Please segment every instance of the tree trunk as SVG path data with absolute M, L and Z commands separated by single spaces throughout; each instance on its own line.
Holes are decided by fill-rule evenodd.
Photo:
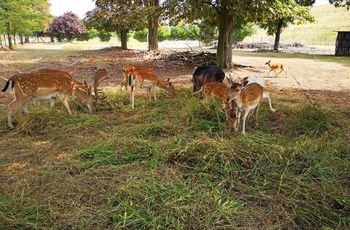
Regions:
M 148 40 L 148 50 L 157 50 L 158 48 L 158 18 L 157 18 L 150 16 L 148 19 L 148 29 L 149 33 Z
M 149 31 L 148 40 L 148 50 L 157 50 L 158 48 L 158 23 L 159 17 L 157 13 L 152 11 L 151 10 L 152 14 L 148 15 L 148 33 Z M 145 0 L 144 3 L 146 7 L 150 7 L 155 8 L 159 6 L 159 0 Z
M 127 35 L 128 31 L 126 30 L 122 30 L 121 33 L 121 48 L 126 50 L 127 48 Z
M 218 40 L 217 57 L 217 65 L 222 68 L 231 68 L 232 66 L 232 44 L 233 22 L 233 16 L 231 12 L 227 8 L 223 8 L 220 13 L 219 16 L 220 23 L 219 24 L 219 36 Z
M 273 50 L 277 52 L 278 52 L 279 45 L 280 41 L 280 37 L 282 29 L 283 23 L 283 19 L 279 19 L 276 32 L 275 35 L 274 49 Z

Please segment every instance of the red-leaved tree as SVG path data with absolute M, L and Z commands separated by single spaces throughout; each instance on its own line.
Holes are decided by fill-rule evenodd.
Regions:
M 50 34 L 51 38 L 58 35 L 63 36 L 61 35 L 66 36 L 66 38 L 69 42 L 73 40 L 73 35 L 86 33 L 87 31 L 81 19 L 75 14 L 71 12 L 66 12 L 61 16 L 54 18 L 52 22 L 50 24 L 48 30 L 49 35 Z

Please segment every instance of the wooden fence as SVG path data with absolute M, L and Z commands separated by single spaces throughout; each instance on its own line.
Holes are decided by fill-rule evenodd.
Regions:
M 336 42 L 335 55 L 338 56 L 350 56 L 350 31 L 338 31 L 337 39 Z

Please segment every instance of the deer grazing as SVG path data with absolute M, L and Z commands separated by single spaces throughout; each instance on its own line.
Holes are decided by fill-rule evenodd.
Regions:
M 194 71 L 193 76 L 191 80 L 193 84 L 193 92 L 199 91 L 201 87 L 205 84 L 211 82 L 223 82 L 224 78 L 225 78 L 225 74 L 219 67 L 215 66 L 212 66 L 208 65 L 210 66 L 205 66 L 199 67 Z
M 229 86 L 222 82 L 209 82 L 202 86 L 200 90 L 196 91 L 195 94 L 197 94 L 201 92 L 203 92 L 206 100 L 208 101 L 211 98 L 216 98 L 223 102 L 222 103 L 223 107 L 226 107 L 227 103 L 226 104 L 226 99 L 228 95 L 229 90 Z
M 269 61 L 265 63 L 265 64 L 269 66 L 270 70 L 267 75 L 268 78 L 270 72 L 273 71 L 274 71 L 274 72 L 277 78 L 277 75 L 284 71 L 286 74 L 286 78 L 287 76 L 287 71 L 285 69 L 284 65 L 279 63 L 277 63 L 271 64 L 271 60 L 269 60 Z M 280 70 L 280 73 L 279 71 L 276 75 L 276 70 Z
M 157 74 L 150 68 L 141 68 L 136 70 L 132 73 L 130 77 L 128 77 L 129 85 L 131 88 L 131 92 L 130 96 L 131 104 L 132 108 L 134 108 L 134 101 L 135 95 L 138 89 L 141 88 L 146 88 L 151 101 L 152 97 L 151 93 L 153 93 L 154 99 L 155 100 L 156 100 L 156 96 L 155 87 L 157 86 L 163 89 L 168 91 L 174 96 L 176 95 L 174 87 L 171 81 L 168 79 L 165 81 L 159 78 Z
M 269 102 L 270 109 L 273 113 L 274 112 L 276 111 L 272 108 L 271 101 L 270 97 L 268 93 L 264 93 L 264 89 L 260 84 L 256 83 L 252 83 L 243 88 L 241 84 L 237 83 L 235 83 L 230 87 L 229 91 L 228 96 L 226 101 L 229 102 L 234 101 L 239 109 L 238 120 L 240 120 L 240 115 L 241 111 L 243 111 L 242 134 L 245 134 L 245 125 L 246 119 L 251 109 L 256 109 L 256 121 L 258 118 L 258 108 L 260 104 L 261 98 L 267 98 Z
M 84 81 L 83 83 L 77 81 L 68 73 L 63 71 L 47 69 L 39 70 L 39 71 L 15 75 L 8 80 L 2 92 L 6 92 L 9 87 L 12 88 L 15 98 L 9 105 L 8 118 L 8 127 L 14 128 L 11 115 L 13 110 L 21 105 L 24 112 L 28 113 L 27 105 L 27 101 L 30 100 L 36 101 L 50 99 L 58 96 L 70 115 L 72 114 L 67 101 L 68 97 L 73 96 L 86 103 L 90 112 L 95 112 L 98 99 L 98 90 L 97 88 L 100 83 L 107 78 L 106 73 L 99 72 L 94 78 L 94 86 L 95 94 L 93 95 L 91 91 L 91 86 Z
M 236 130 L 238 125 L 239 120 L 238 119 L 238 108 L 235 102 L 231 101 L 227 103 L 227 99 L 230 87 L 225 84 L 226 83 L 220 82 L 211 82 L 204 84 L 201 89 L 194 93 L 197 93 L 203 91 L 206 100 L 208 100 L 211 98 L 215 98 L 221 101 L 223 107 L 219 110 L 224 113 L 229 124 L 229 130 L 232 131 Z

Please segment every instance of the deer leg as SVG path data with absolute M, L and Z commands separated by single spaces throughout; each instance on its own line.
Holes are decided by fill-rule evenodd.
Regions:
M 256 106 L 255 111 L 256 109 L 256 126 L 258 126 L 258 114 L 260 103 Z
M 277 73 L 276 78 L 277 76 L 277 75 L 284 71 L 282 68 L 281 71 Z
M 237 123 L 235 131 L 236 133 L 238 130 L 238 129 L 240 122 L 241 115 L 241 111 L 239 110 L 237 119 Z
M 22 104 L 22 109 L 27 115 L 28 111 L 28 105 L 27 101 L 24 101 Z
M 272 70 L 271 68 L 267 75 L 268 78 L 269 74 Z
M 155 89 L 155 85 L 152 84 L 151 88 L 153 93 L 154 99 L 156 102 L 156 94 Z
M 264 92 L 262 96 L 262 98 L 267 98 L 269 103 L 270 111 L 274 112 L 277 110 L 273 109 L 271 101 L 270 96 L 269 94 Z
M 68 102 L 67 101 L 67 97 L 65 95 L 61 94 L 60 96 L 59 94 L 60 100 L 61 98 L 62 103 L 66 109 L 70 116 L 72 114 L 70 109 L 69 106 Z
M 8 117 L 8 126 L 13 129 L 14 127 L 12 121 L 12 110 L 13 110 L 21 104 L 20 102 L 16 101 L 16 99 L 9 104 Z
M 135 91 L 135 87 L 133 84 L 131 87 L 130 99 L 132 108 L 134 109 L 134 103 Z
M 50 97 L 50 107 L 53 108 L 54 106 L 56 97 L 52 97 L 51 99 Z
M 243 117 L 242 128 L 242 134 L 245 134 L 245 129 L 246 119 L 248 115 L 249 111 L 249 109 L 245 110 L 244 111 Z

